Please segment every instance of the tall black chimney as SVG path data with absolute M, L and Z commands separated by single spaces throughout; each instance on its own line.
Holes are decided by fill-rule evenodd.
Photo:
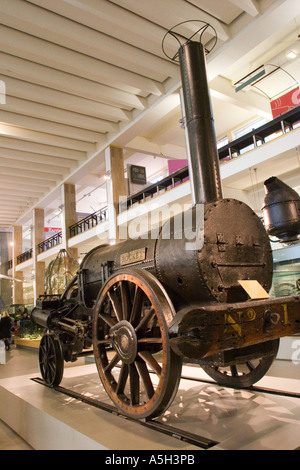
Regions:
M 198 42 L 188 41 L 179 47 L 179 60 L 180 64 L 186 126 L 190 157 L 189 165 L 191 182 L 194 200 L 194 204 L 201 203 L 212 202 L 222 198 L 222 190 L 219 166 L 219 160 L 215 133 L 214 122 L 207 79 L 205 53 L 203 45 Z

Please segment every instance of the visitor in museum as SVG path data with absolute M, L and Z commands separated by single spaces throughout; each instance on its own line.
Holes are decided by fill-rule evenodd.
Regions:
M 11 336 L 12 322 L 10 317 L 7 311 L 3 311 L 1 316 L 0 325 L 0 340 L 4 341 L 5 345 L 5 349 L 8 350 L 10 349 L 10 342 Z
M 20 327 L 26 329 L 29 325 L 31 322 L 30 317 L 26 309 L 25 310 L 23 316 L 20 321 Z

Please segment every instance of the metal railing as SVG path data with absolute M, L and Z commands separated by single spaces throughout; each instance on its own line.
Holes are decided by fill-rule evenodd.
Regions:
M 137 203 L 141 203 L 146 201 L 170 189 L 171 189 L 185 181 L 189 176 L 188 168 L 187 166 L 175 172 L 156 183 L 151 184 L 139 192 L 133 195 L 128 197 L 126 201 L 121 205 L 121 213 L 133 207 Z
M 31 259 L 33 255 L 33 250 L 32 248 L 24 252 L 17 256 L 17 265 L 18 265 L 23 262 L 29 260 L 27 259 Z
M 107 220 L 108 210 L 107 206 L 87 216 L 69 227 L 69 234 L 70 238 L 71 238 L 94 227 Z
M 62 243 L 62 232 L 59 232 L 45 240 L 37 245 L 37 249 L 38 253 L 39 254 L 48 250 Z
M 220 160 L 230 159 L 241 154 L 241 151 L 245 150 L 249 147 L 254 148 L 265 143 L 268 137 L 276 133 L 282 132 L 283 135 L 288 131 L 293 130 L 300 120 L 300 106 L 299 106 L 283 114 L 269 122 L 257 128 L 235 140 L 230 142 L 218 150 Z

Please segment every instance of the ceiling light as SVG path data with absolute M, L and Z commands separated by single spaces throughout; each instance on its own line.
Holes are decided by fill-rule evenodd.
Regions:
M 291 52 L 287 53 L 287 57 L 290 59 L 294 59 L 298 56 L 297 55 L 294 51 L 289 51 Z

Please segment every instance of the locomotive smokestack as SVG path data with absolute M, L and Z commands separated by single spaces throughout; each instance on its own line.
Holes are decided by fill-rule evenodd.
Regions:
M 179 56 L 186 124 L 190 158 L 189 165 L 194 204 L 211 202 L 222 199 L 222 190 L 219 166 L 219 159 L 215 134 L 214 121 L 206 72 L 206 64 L 204 47 L 201 43 L 188 41 L 179 48 Z

